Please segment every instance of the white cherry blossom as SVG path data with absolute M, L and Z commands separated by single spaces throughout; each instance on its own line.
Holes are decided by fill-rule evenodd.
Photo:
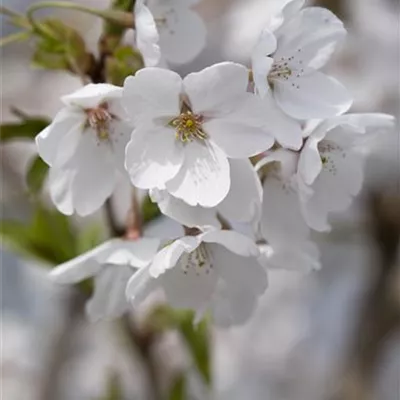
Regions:
M 248 80 L 248 71 L 244 66 L 229 62 L 225 62 L 211 66 L 197 73 L 190 74 L 182 80 L 175 72 L 158 68 L 145 68 L 126 80 L 124 86 L 123 103 L 132 121 L 136 126 L 126 150 L 126 168 L 134 185 L 143 189 L 165 189 L 173 196 L 192 206 L 214 207 L 223 201 L 230 189 L 230 169 L 228 158 L 246 158 L 262 152 L 271 147 L 274 141 L 271 131 L 279 123 L 273 113 L 264 109 L 262 101 L 256 96 L 247 92 Z
M 343 211 L 350 206 L 352 200 L 358 193 L 362 187 L 364 150 L 366 138 L 393 127 L 394 121 L 393 117 L 383 114 L 349 114 L 336 117 L 314 124 L 312 129 L 303 133 L 308 136 L 300 152 L 281 149 L 267 153 L 266 157 L 259 162 L 256 168 L 261 171 L 263 179 L 263 193 L 262 214 L 260 223 L 261 235 L 271 247 L 272 253 L 267 256 L 269 265 L 278 265 L 289 269 L 296 259 L 300 269 L 314 268 L 318 267 L 318 251 L 310 240 L 310 230 L 327 231 L 331 228 L 328 219 L 331 212 Z
M 49 180 L 50 192 L 53 202 L 62 213 L 70 215 L 75 211 L 83 217 L 97 210 L 112 193 L 118 178 L 120 174 L 126 175 L 124 168 L 124 157 L 125 147 L 129 139 L 132 127 L 127 124 L 125 114 L 120 103 L 122 92 L 122 88 L 107 84 L 89 84 L 73 93 L 62 98 L 65 107 L 57 114 L 52 123 L 36 137 L 37 148 L 40 156 L 50 167 Z
M 159 65 L 163 56 L 166 62 L 177 64 L 184 64 L 194 59 L 203 49 L 206 43 L 206 28 L 202 19 L 191 8 L 198 0 L 136 0 L 134 10 L 135 18 L 136 44 L 143 56 L 146 66 L 154 66 Z
M 317 125 L 308 137 L 300 154 L 298 169 L 298 175 L 301 181 L 311 189 L 311 195 L 302 197 L 302 209 L 305 219 L 310 227 L 319 231 L 326 231 L 331 229 L 327 219 L 330 212 L 343 211 L 349 207 L 353 198 L 358 194 L 362 187 L 363 177 L 364 144 L 369 135 L 377 135 L 380 131 L 394 128 L 394 117 L 384 114 L 348 114 L 324 121 Z
M 199 319 L 204 313 L 211 312 L 216 324 L 225 326 L 244 323 L 251 315 L 257 303 L 258 298 L 263 294 L 267 286 L 267 276 L 265 270 L 258 262 L 259 251 L 255 243 L 245 236 L 232 231 L 211 230 L 194 236 L 185 236 L 162 249 L 155 257 L 151 265 L 141 269 L 133 276 L 128 284 L 126 294 L 135 308 L 156 288 L 162 288 L 165 294 L 167 302 L 172 306 L 180 309 L 194 309 Z
M 217 213 L 220 213 L 225 219 L 240 222 L 252 222 L 260 215 L 261 209 L 261 205 L 262 189 L 260 181 L 250 161 L 246 159 L 229 159 L 230 166 L 231 184 L 229 192 L 223 201 L 214 208 L 206 208 L 199 206 L 190 206 L 183 201 L 172 196 L 165 190 L 152 189 L 150 193 L 152 200 L 157 203 L 162 213 L 175 220 L 183 225 L 190 227 L 212 226 L 220 228 L 221 224 L 217 217 Z
M 294 1 L 288 4 L 278 19 L 263 31 L 254 50 L 252 58 L 252 69 L 257 92 L 263 97 L 272 96 L 279 107 L 288 115 L 297 119 L 320 118 L 326 118 L 341 114 L 349 109 L 352 103 L 351 97 L 343 85 L 333 78 L 319 71 L 326 63 L 337 46 L 347 34 L 342 22 L 327 9 L 311 7 L 298 11 L 301 2 Z
M 135 241 L 116 239 L 110 240 L 82 255 L 56 267 L 50 272 L 50 276 L 53 281 L 60 284 L 74 284 L 89 278 L 94 278 L 94 292 L 92 298 L 86 303 L 86 311 L 90 321 L 115 318 L 119 317 L 129 309 L 129 305 L 126 300 L 125 291 L 128 281 L 138 268 L 143 268 L 149 265 L 157 251 L 159 244 L 159 239 L 153 239 L 143 238 Z

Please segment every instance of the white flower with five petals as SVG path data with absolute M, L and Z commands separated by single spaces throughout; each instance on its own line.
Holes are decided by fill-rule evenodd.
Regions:
M 158 239 L 143 238 L 136 241 L 113 239 L 106 242 L 90 251 L 54 268 L 50 273 L 51 280 L 60 284 L 74 284 L 89 278 L 94 278 L 94 293 L 91 299 L 86 303 L 86 312 L 91 321 L 116 318 L 128 311 L 129 307 L 125 294 L 126 285 L 137 269 L 145 267 L 150 264 L 158 249 L 159 243 Z
M 191 8 L 199 0 L 136 0 L 134 12 L 135 18 L 136 44 L 142 55 L 146 66 L 154 66 L 159 65 L 163 57 L 168 62 L 176 64 L 184 64 L 194 59 L 204 49 L 206 42 L 206 28 L 204 23 L 200 17 Z
M 287 5 L 288 10 L 284 10 L 282 16 L 287 18 L 276 25 L 268 28 L 263 31 L 254 50 L 252 58 L 252 64 L 254 80 L 257 92 L 263 97 L 272 96 L 279 107 L 288 115 L 297 119 L 326 118 L 341 114 L 349 109 L 352 103 L 352 99 L 343 85 L 333 78 L 322 73 L 318 70 L 324 66 L 337 46 L 345 36 L 346 32 L 341 21 L 328 10 L 316 7 L 305 8 L 297 12 L 293 12 L 302 3 L 292 2 Z
M 316 124 L 311 130 L 304 133 L 307 138 L 300 152 L 298 153 L 283 149 L 271 152 L 257 164 L 257 169 L 261 169 L 264 176 L 262 214 L 260 225 L 262 236 L 273 249 L 275 264 L 286 260 L 292 266 L 295 255 L 301 260 L 309 262 L 316 267 L 317 253 L 309 241 L 310 228 L 319 231 L 329 231 L 328 215 L 332 212 L 343 211 L 350 206 L 352 200 L 361 189 L 363 177 L 363 150 L 366 138 L 393 127 L 394 117 L 383 114 L 350 114 L 332 118 Z
M 230 187 L 230 169 L 228 158 L 246 158 L 262 152 L 271 147 L 274 141 L 271 131 L 277 124 L 274 114 L 264 109 L 262 102 L 257 96 L 247 92 L 248 72 L 244 66 L 234 63 L 226 62 L 211 66 L 197 73 L 190 74 L 184 79 L 174 72 L 158 68 L 145 68 L 132 77 L 127 78 L 124 85 L 123 103 L 136 127 L 126 150 L 126 168 L 134 185 L 143 189 L 165 189 L 173 196 L 192 206 L 214 207 L 226 197 Z M 270 124 L 267 128 L 266 120 Z
M 303 215 L 309 226 L 318 231 L 327 231 L 331 228 L 327 218 L 331 212 L 345 211 L 350 205 L 354 197 L 358 194 L 362 187 L 363 177 L 363 167 L 365 142 L 383 131 L 392 129 L 394 125 L 394 117 L 384 114 L 376 114 L 348 114 L 332 118 L 317 125 L 309 135 L 300 154 L 297 174 L 300 182 L 310 188 L 309 194 L 301 197 Z
M 206 208 L 199 206 L 190 206 L 183 201 L 172 196 L 165 190 L 154 189 L 150 191 L 150 195 L 153 201 L 157 203 L 162 213 L 175 220 L 181 224 L 188 227 L 212 226 L 220 228 L 221 224 L 218 218 L 218 214 L 229 221 L 244 222 L 252 222 L 258 219 L 261 211 L 262 186 L 257 174 L 251 163 L 248 159 L 229 159 L 230 166 L 231 184 L 229 192 L 223 201 L 215 207 L 211 208 Z
M 192 236 L 185 236 L 162 249 L 155 257 L 151 265 L 141 269 L 133 276 L 128 284 L 126 293 L 133 306 L 137 306 L 154 290 L 161 287 L 165 294 L 167 302 L 173 307 L 181 309 L 195 309 L 198 318 L 202 318 L 203 314 L 210 311 L 216 324 L 226 326 L 244 323 L 251 315 L 257 303 L 258 299 L 264 292 L 267 286 L 267 276 L 265 270 L 258 262 L 259 251 L 255 243 L 245 236 L 232 231 L 212 230 Z
M 36 137 L 37 148 L 40 156 L 50 167 L 49 180 L 50 192 L 53 202 L 62 213 L 70 215 L 75 211 L 80 215 L 85 216 L 97 210 L 112 193 L 120 174 L 127 175 L 124 166 L 124 159 L 125 147 L 129 139 L 132 128 L 126 121 L 126 116 L 121 106 L 122 88 L 107 84 L 90 84 L 61 99 L 66 106 L 57 114 L 52 123 Z

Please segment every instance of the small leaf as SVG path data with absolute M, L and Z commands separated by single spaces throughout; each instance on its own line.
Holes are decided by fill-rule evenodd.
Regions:
M 26 182 L 29 189 L 31 193 L 36 194 L 40 192 L 42 188 L 48 173 L 49 167 L 38 155 L 33 160 L 29 166 L 26 178 Z
M 40 23 L 40 31 L 42 34 L 39 38 L 32 60 L 34 65 L 40 67 L 48 69 L 57 69 L 68 70 L 75 73 L 78 70 L 83 74 L 89 70 L 91 63 L 92 57 L 86 50 L 85 42 L 79 33 L 74 29 L 66 25 L 59 20 L 52 18 L 48 18 Z
M 174 380 L 172 384 L 168 398 L 170 400 L 185 400 L 186 385 L 186 381 L 184 375 L 180 373 Z
M 34 139 L 38 133 L 39 133 L 48 126 L 50 122 L 48 119 L 41 117 L 29 117 L 22 113 L 18 115 L 22 120 L 21 122 L 7 123 L 0 125 L 0 140 L 3 142 L 10 141 L 8 140 L 23 138 Z M 21 112 L 18 109 L 15 113 L 16 114 Z M 21 118 L 22 114 L 25 117 Z

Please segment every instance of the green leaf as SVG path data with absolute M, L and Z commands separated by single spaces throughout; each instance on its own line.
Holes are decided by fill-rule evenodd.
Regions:
M 40 192 L 42 188 L 48 173 L 49 167 L 39 156 L 36 156 L 30 164 L 28 170 L 26 177 L 26 182 L 29 189 L 31 193 L 36 194 Z
M 36 45 L 36 49 L 34 53 L 32 61 L 35 66 L 48 69 L 63 70 L 68 70 L 72 72 L 80 71 L 84 75 L 89 69 L 91 65 L 92 57 L 86 50 L 85 42 L 79 33 L 74 29 L 66 25 L 58 19 L 50 18 L 40 22 L 40 29 L 41 35 Z
M 50 210 L 38 203 L 32 218 L 28 224 L 22 224 L 21 222 L 6 220 L 1 221 L 0 228 L 0 234 L 5 243 L 9 245 L 13 250 L 27 256 L 37 258 L 50 264 L 56 265 L 65 262 L 78 255 L 75 232 L 68 218 L 56 210 Z
M 168 400 L 185 400 L 186 386 L 186 382 L 185 378 L 183 374 L 179 374 L 174 380 L 172 384 L 168 398 Z
M 133 75 L 140 69 L 143 68 L 144 64 L 142 56 L 139 52 L 135 51 L 131 46 L 123 46 L 117 48 L 114 52 L 112 56 L 108 57 L 106 61 L 106 77 L 107 81 L 116 85 L 123 85 L 124 81 L 128 76 Z
M 161 216 L 161 213 L 157 203 L 153 203 L 148 195 L 146 195 L 143 201 L 141 206 L 142 210 L 142 216 L 144 225 L 145 224 Z
M 112 36 L 116 37 L 120 39 L 125 31 L 127 29 L 119 24 L 116 24 L 108 21 L 104 21 L 104 32 L 106 36 Z M 128 12 L 133 13 L 134 5 L 134 0 L 113 0 L 111 4 L 110 9 L 120 11 Z
M 50 121 L 43 117 L 36 116 L 30 117 L 15 108 L 12 112 L 16 115 L 21 119 L 21 122 L 7 123 L 0 125 L 0 141 L 5 142 L 14 139 L 24 138 L 33 139 L 39 133 L 49 125 Z

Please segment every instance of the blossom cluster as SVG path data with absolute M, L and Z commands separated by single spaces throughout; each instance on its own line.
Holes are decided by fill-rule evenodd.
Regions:
M 122 88 L 107 83 L 89 84 L 62 99 L 65 106 L 36 140 L 39 154 L 50 167 L 49 186 L 53 202 L 62 213 L 85 216 L 97 211 L 113 193 L 118 179 L 127 179 L 136 187 L 147 191 L 162 213 L 183 225 L 186 235 L 160 247 L 159 239 L 141 238 L 137 240 L 114 239 L 53 270 L 51 276 L 59 283 L 73 283 L 95 276 L 95 292 L 87 307 L 91 319 L 115 317 L 140 304 L 155 290 L 162 289 L 169 304 L 175 307 L 194 309 L 199 318 L 210 311 L 216 323 L 226 325 L 244 323 L 253 312 L 259 298 L 267 289 L 267 271 L 269 267 L 309 271 L 320 267 L 318 248 L 310 239 L 311 231 L 328 231 L 330 213 L 345 210 L 361 189 L 365 138 L 393 125 L 393 117 L 382 114 L 346 114 L 352 103 L 351 95 L 341 83 L 320 71 L 347 34 L 342 22 L 328 10 L 315 7 L 303 8 L 303 1 L 293 0 L 271 17 L 269 23 L 261 33 L 248 66 L 230 62 L 218 63 L 182 78 L 167 65 L 188 62 L 199 54 L 206 42 L 205 24 L 191 7 L 196 1 L 168 0 L 136 0 L 135 5 L 135 45 L 143 56 L 145 67 L 126 79 Z M 247 222 L 253 230 L 252 239 L 227 226 L 227 223 Z

